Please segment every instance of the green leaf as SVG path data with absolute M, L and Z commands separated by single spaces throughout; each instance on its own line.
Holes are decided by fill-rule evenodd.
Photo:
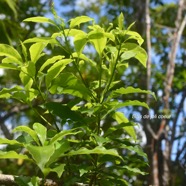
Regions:
M 51 139 L 49 143 L 50 144 L 52 144 L 62 139 L 66 136 L 69 135 L 75 135 L 81 133 L 82 131 L 76 129 L 78 128 L 75 128 L 73 129 L 65 130 L 58 133 L 52 138 Z
M 3 58 L 1 65 L 0 63 L 0 68 L 7 69 L 15 70 L 19 70 L 19 68 L 14 64 L 3 63 L 4 59 Z M 4 58 L 9 60 L 11 58 Z M 11 61 L 12 63 L 12 60 Z
M 121 31 L 123 29 L 124 21 L 124 17 L 123 13 L 120 13 L 119 17 L 118 18 L 118 26 Z
M 54 152 L 47 163 L 47 166 L 51 166 L 49 165 L 52 164 L 52 163 L 57 161 L 58 159 L 64 155 L 64 153 L 68 152 L 69 151 L 71 147 L 70 148 L 70 143 L 66 140 L 65 139 L 61 140 L 62 138 L 68 134 L 65 135 L 64 133 L 62 134 L 60 135 L 62 136 L 58 135 L 57 134 L 56 138 L 53 138 L 50 142 L 50 144 L 54 143 L 55 145 L 55 150 Z M 69 135 L 72 135 L 72 133 L 70 134 L 69 132 Z M 58 142 L 59 141 L 61 142 Z
M 35 80 L 35 75 L 36 71 L 35 64 L 32 62 L 30 62 L 25 65 L 21 67 L 21 71 L 19 75 L 22 82 L 26 89 L 28 90 L 32 87 L 33 81 L 34 78 Z
M 94 46 L 99 55 L 101 55 L 106 46 L 107 40 L 107 36 L 106 38 L 104 30 L 100 27 L 101 26 L 96 25 L 93 27 L 92 27 L 94 30 L 88 33 L 88 38 L 91 43 L 93 43 Z
M 46 137 L 47 131 L 46 126 L 45 128 L 42 124 L 38 123 L 34 123 L 33 125 L 33 129 L 34 129 L 42 145 L 44 145 L 45 141 L 46 141 Z
M 56 78 L 53 82 L 51 87 L 49 91 L 53 94 L 67 94 L 82 98 L 90 102 L 92 95 L 90 91 L 74 74 L 70 73 L 61 73 L 58 78 Z M 62 82 L 64 83 L 61 83 Z
M 57 43 L 56 39 L 49 37 L 33 37 L 35 38 L 31 38 L 24 41 L 24 43 L 46 43 L 49 44 L 47 43 L 54 44 L 58 44 L 58 41 Z
M 148 158 L 146 153 L 144 153 L 141 147 L 136 145 L 137 146 L 130 146 L 122 144 L 124 145 L 120 146 L 120 148 L 128 149 L 129 150 L 136 153 L 140 156 L 146 159 L 147 161 Z
M 34 146 L 30 144 L 29 145 L 25 145 L 26 148 L 31 155 L 36 164 L 41 170 L 44 174 L 44 170 L 46 163 L 47 163 L 54 152 L 55 150 L 54 145 L 40 146 Z
M 21 43 L 22 51 L 22 52 L 24 56 L 25 61 L 27 61 L 27 56 L 28 58 L 27 51 L 27 50 L 24 44 L 22 43 L 24 42 L 19 42 Z
M 12 63 L 21 64 L 22 64 L 22 59 L 20 55 L 13 47 L 6 44 L 0 44 L 0 56 L 4 56 L 9 57 L 12 59 Z
M 29 48 L 31 60 L 33 63 L 36 63 L 38 59 L 42 56 L 44 55 L 41 53 L 45 47 L 46 47 L 47 43 L 41 42 L 33 44 L 30 48 Z
M 145 90 L 142 90 L 138 88 L 135 88 L 130 86 L 126 88 L 123 87 L 115 90 L 111 92 L 111 93 L 108 98 L 109 99 L 113 98 L 126 94 L 136 93 L 140 93 L 151 94 L 156 100 L 156 97 L 154 93 L 154 92 L 149 91 Z
M 70 28 L 75 28 L 73 27 L 78 26 L 82 23 L 84 23 L 95 20 L 87 16 L 80 16 L 78 17 L 77 17 L 73 19 L 71 19 L 70 24 Z
M 143 48 L 138 45 L 134 43 L 124 43 L 122 46 L 122 51 L 124 51 L 122 55 L 121 54 L 121 58 L 124 62 L 125 61 L 131 58 L 135 58 L 145 67 L 146 67 L 147 57 L 148 57 L 146 52 Z
M 127 118 L 126 118 L 122 112 L 116 112 L 111 116 L 119 123 L 117 124 L 128 123 L 129 122 Z M 134 140 L 138 139 L 136 137 L 136 133 L 133 126 L 124 126 L 123 128 Z
M 52 64 L 59 60 L 63 59 L 65 56 L 61 55 L 57 55 L 59 56 L 54 56 L 49 59 L 48 60 L 44 62 L 39 71 L 40 71 L 40 72 L 44 70 L 47 66 Z
M 40 144 L 39 141 L 38 137 L 35 131 L 30 128 L 26 126 L 19 126 L 15 128 L 14 127 L 13 132 L 24 132 L 30 135 L 35 142 L 39 145 Z
M 108 155 L 115 156 L 121 159 L 122 161 L 123 159 L 118 153 L 115 149 L 105 149 L 107 148 L 100 146 L 98 146 L 96 147 L 95 148 L 91 150 L 83 147 L 84 148 L 80 148 L 80 149 L 75 151 L 73 150 L 68 153 L 65 154 L 68 156 L 81 155 L 86 154 L 90 155 L 91 154 L 97 154 Z
M 60 60 L 55 63 L 48 69 L 46 77 L 46 86 L 49 87 L 52 80 L 56 78 L 63 70 L 66 66 L 67 65 L 73 61 L 72 59 L 64 59 Z
M 0 138 L 0 144 L 4 144 L 13 145 L 23 145 L 21 143 L 15 140 L 11 140 L 4 138 Z
M 48 172 L 53 172 L 57 173 L 58 177 L 59 178 L 60 178 L 62 174 L 65 170 L 65 165 L 67 164 L 60 164 L 58 165 L 53 168 L 49 168 L 45 169 L 47 170 L 45 174 L 46 175 L 50 173 Z
M 127 30 L 126 33 L 126 35 L 129 35 L 128 39 L 133 39 L 137 40 L 138 44 L 141 46 L 144 41 L 140 34 L 136 33 L 138 32 Z
M 148 173 L 144 172 L 143 172 L 137 168 L 133 168 L 128 166 L 124 166 L 121 168 L 126 169 L 127 169 L 127 170 L 136 174 L 146 175 Z
M 54 25 L 56 25 L 55 22 L 48 18 L 44 17 L 43 17 L 37 16 L 39 17 L 33 17 L 22 20 L 25 22 L 31 22 L 42 23 L 46 23 Z
M 87 34 L 83 34 L 85 33 L 81 34 L 77 34 L 74 39 L 74 45 L 76 50 L 78 54 L 81 54 L 83 49 L 84 49 L 85 44 L 86 46 L 87 40 L 88 42 Z
M 17 152 L 13 151 L 3 152 L 5 151 L 0 151 L 0 159 L 19 159 L 32 160 L 28 158 L 28 156 L 21 154 L 17 154 Z
M 106 104 L 107 105 L 111 108 L 113 109 L 109 111 L 109 112 L 119 109 L 123 107 L 130 106 L 141 106 L 146 108 L 149 109 L 149 107 L 145 102 L 141 102 L 137 100 L 134 100 L 130 101 L 132 100 L 128 100 L 122 103 L 122 102 L 113 101 Z
M 9 89 L 5 88 L 3 88 L 0 92 L 0 98 L 4 98 L 7 99 L 11 97 L 13 95 L 15 94 L 13 93 L 19 92 L 23 90 L 23 88 L 19 86 L 15 86 L 15 87 Z

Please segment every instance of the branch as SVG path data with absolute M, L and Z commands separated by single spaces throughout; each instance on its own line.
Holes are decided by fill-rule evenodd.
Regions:
M 17 186 L 16 182 L 16 178 L 19 178 L 19 176 L 15 176 L 11 175 L 0 174 L 0 185 L 11 186 Z M 58 186 L 58 185 L 55 181 L 48 179 L 45 180 L 45 185 L 52 186 Z M 43 181 L 40 177 L 39 179 L 40 185 Z

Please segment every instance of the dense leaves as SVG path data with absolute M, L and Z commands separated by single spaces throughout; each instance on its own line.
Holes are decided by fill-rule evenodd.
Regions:
M 155 95 L 151 92 L 131 87 L 124 88 L 119 85 L 115 86 L 120 81 L 115 76 L 120 65 L 130 63 L 131 59 L 135 58 L 144 66 L 146 66 L 147 54 L 141 47 L 143 40 L 140 35 L 129 28 L 125 30 L 123 24 L 124 18 L 121 13 L 118 19 L 118 26 L 111 29 L 107 30 L 96 24 L 92 18 L 86 16 L 82 16 L 72 19 L 65 25 L 59 25 L 57 20 L 53 21 L 44 17 L 34 17 L 23 20 L 26 22 L 50 23 L 60 31 L 47 38 L 42 38 L 36 37 L 21 43 L 23 52 L 19 52 L 9 45 L 0 45 L 1 50 L 0 54 L 3 58 L 1 68 L 8 68 L 17 70 L 19 74 L 21 85 L 8 89 L 3 89 L 0 93 L 0 98 L 6 98 L 17 99 L 30 106 L 35 113 L 39 114 L 44 123 L 37 122 L 28 126 L 18 126 L 12 131 L 21 135 L 15 140 L 1 139 L 0 144 L 5 144 L 18 147 L 17 150 L 8 150 L 8 148 L 1 151 L 0 158 L 16 158 L 29 161 L 37 166 L 45 178 L 53 172 L 57 173 L 57 177 L 68 186 L 69 175 L 71 174 L 71 184 L 75 184 L 75 182 L 88 183 L 91 185 L 107 185 L 109 180 L 117 185 L 122 183 L 127 185 L 127 179 L 122 177 L 125 173 L 130 177 L 134 174 L 140 174 L 144 175 L 145 173 L 136 167 L 125 164 L 125 160 L 124 151 L 131 151 L 142 157 L 146 160 L 146 156 L 136 144 L 137 137 L 134 128 L 135 124 L 129 121 L 119 109 L 130 106 L 137 106 L 149 108 L 146 103 L 136 100 L 127 100 L 123 102 L 118 101 L 121 95 L 134 94 L 141 93 Z M 64 55 L 58 55 L 47 58 L 47 45 L 64 49 L 68 52 L 68 56 Z M 93 68 L 96 72 L 93 82 L 87 82 L 83 74 L 85 69 L 81 67 L 86 63 L 87 69 Z M 83 53 L 84 49 L 88 44 L 92 46 L 94 52 L 98 55 L 97 60 L 91 59 Z M 117 124 L 113 124 L 112 131 L 116 136 L 115 140 L 109 130 L 104 128 L 109 117 Z M 72 98 L 66 103 L 62 103 L 60 100 L 67 95 Z M 87 28 L 85 33 L 80 28 L 80 24 L 84 24 Z M 111 172 L 107 176 L 107 165 Z M 74 43 L 70 45 L 69 41 L 73 38 Z M 120 174 L 114 171 L 116 169 L 121 170 Z M 15 68 L 9 66 L 3 64 L 12 64 Z M 52 94 L 56 96 L 56 99 L 52 98 Z M 77 178 L 73 183 L 73 177 Z M 75 50 L 71 49 L 74 44 Z M 74 173 L 70 173 L 73 168 Z M 22 154 L 26 151 L 27 155 Z M 61 38 L 63 42 L 59 42 Z M 124 142 L 128 140 L 128 144 Z M 83 169 L 80 167 L 84 165 Z

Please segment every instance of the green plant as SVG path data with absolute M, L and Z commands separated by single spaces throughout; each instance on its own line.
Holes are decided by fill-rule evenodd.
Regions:
M 131 176 L 135 174 L 145 174 L 144 172 L 131 164 L 127 165 L 128 160 L 124 155 L 124 150 L 135 153 L 146 160 L 146 155 L 137 144 L 137 139 L 134 128 L 135 124 L 127 119 L 119 109 L 129 106 L 142 106 L 148 108 L 146 103 L 135 100 L 127 100 L 123 102 L 119 101 L 120 95 L 142 93 L 154 95 L 152 92 L 132 87 L 122 87 L 117 74 L 122 74 L 127 69 L 131 58 L 136 59 L 145 67 L 147 58 L 146 52 L 141 46 L 143 40 L 139 34 L 130 30 L 132 25 L 125 29 L 123 25 L 125 19 L 121 13 L 118 19 L 118 24 L 116 27 L 112 24 L 106 29 L 96 24 L 92 18 L 85 16 L 81 16 L 70 20 L 67 25 L 60 17 L 59 19 L 54 11 L 55 21 L 44 17 L 34 17 L 23 20 L 34 22 L 51 24 L 58 30 L 50 37 L 38 37 L 29 39 L 21 43 L 21 52 L 19 52 L 9 45 L 0 44 L 0 56 L 6 56 L 2 60 L 0 67 L 8 69 L 17 70 L 22 84 L 9 88 L 3 88 L 0 92 L 0 98 L 15 99 L 20 101 L 25 104 L 29 105 L 32 110 L 41 117 L 44 123 L 34 123 L 31 127 L 27 126 L 18 126 L 12 132 L 21 133 L 19 137 L 13 140 L 2 138 L 0 140 L 0 144 L 6 144 L 10 145 L 12 150 L 4 150 L 0 151 L 0 159 L 21 159 L 29 161 L 37 165 L 45 178 L 54 172 L 57 174 L 59 183 L 66 185 L 72 185 L 79 182 L 90 185 L 128 185 L 128 180 L 124 176 Z M 57 46 L 61 49 L 62 55 L 47 57 L 49 49 L 54 50 Z M 92 46 L 92 52 L 96 53 L 97 57 L 93 60 L 86 54 L 85 50 L 87 46 Z M 70 96 L 68 103 L 60 103 L 66 94 Z M 58 99 L 54 100 L 55 95 Z

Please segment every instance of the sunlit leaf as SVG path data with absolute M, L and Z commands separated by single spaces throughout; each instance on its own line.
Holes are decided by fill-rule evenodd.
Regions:
M 50 19 L 46 17 L 42 17 L 38 16 L 39 17 L 32 17 L 22 20 L 25 22 L 31 22 L 42 23 L 46 23 L 50 24 L 55 25 L 55 22 Z
M 138 88 L 135 88 L 130 86 L 126 88 L 122 87 L 118 89 L 112 91 L 109 97 L 108 98 L 108 99 L 117 97 L 122 95 L 129 94 L 133 93 L 133 94 L 137 93 L 141 93 L 150 94 L 155 98 L 156 98 L 155 94 L 153 92 L 145 90 L 142 90 Z
M 124 26 L 124 17 L 123 13 L 120 13 L 119 17 L 118 15 L 118 26 L 120 30 L 122 30 Z
M 36 63 L 38 59 L 42 56 L 44 55 L 41 53 L 45 47 L 46 47 L 47 43 L 41 42 L 33 44 L 30 48 L 29 48 L 31 60 L 33 63 Z
M 66 154 L 68 156 L 81 155 L 86 154 L 90 155 L 88 154 L 97 154 L 108 155 L 115 156 L 121 159 L 122 161 L 123 159 L 118 153 L 115 149 L 107 149 L 101 146 L 98 146 L 93 149 L 92 150 L 85 148 L 84 147 L 80 149 L 75 151 L 73 150 Z
M 0 159 L 19 159 L 30 160 L 27 155 L 19 154 L 17 152 L 13 151 L 3 152 L 5 151 L 0 151 Z
M 23 145 L 21 143 L 15 140 L 11 140 L 4 138 L 0 138 L 0 144 L 4 144 L 15 145 Z
M 67 65 L 73 61 L 72 59 L 63 59 L 61 60 L 60 60 L 55 63 L 48 69 L 46 77 L 46 83 L 47 87 L 49 87 L 52 80 L 58 76 L 63 70 L 66 66 Z
M 78 17 L 77 17 L 73 19 L 71 19 L 70 24 L 70 28 L 72 28 L 76 26 L 78 26 L 82 23 L 86 23 L 87 22 L 95 20 L 87 16 L 80 16 Z
M 47 131 L 46 126 L 45 128 L 42 124 L 38 123 L 34 123 L 33 125 L 33 129 L 34 129 L 42 145 L 44 145 L 45 141 L 46 141 L 46 137 Z
M 45 61 L 41 67 L 39 71 L 43 71 L 47 66 L 53 64 L 57 61 L 62 59 L 66 56 L 60 55 L 56 56 L 54 56 Z
M 12 63 L 21 64 L 22 64 L 22 59 L 20 55 L 13 47 L 6 44 L 0 44 L 0 56 L 4 56 L 9 57 L 13 60 Z
M 24 132 L 30 135 L 35 142 L 39 145 L 40 144 L 39 141 L 38 137 L 35 131 L 30 128 L 26 126 L 18 126 L 12 130 L 14 131 L 12 132 Z
M 93 43 L 94 46 L 99 55 L 101 55 L 101 54 L 105 48 L 106 47 L 107 37 L 106 37 L 103 29 L 97 25 L 95 25 L 93 29 L 94 29 L 94 30 L 88 33 L 88 37 L 90 42 Z
M 129 122 L 127 118 L 126 118 L 122 112 L 116 112 L 111 116 L 119 123 L 117 124 L 128 123 Z M 136 139 L 136 133 L 133 126 L 124 126 L 123 128 L 135 141 Z
M 43 173 L 46 163 L 47 163 L 54 152 L 55 150 L 54 145 L 40 146 L 34 146 L 30 144 L 29 145 L 25 145 L 26 148 L 31 155 L 32 157 L 35 161 L 35 162 L 41 170 Z
M 91 94 L 90 90 L 73 74 L 71 73 L 63 73 L 59 75 L 59 77 L 54 80 L 50 89 L 50 92 L 53 94 L 57 93 L 60 94 L 67 94 L 75 96 L 82 98 L 86 100 L 90 100 L 92 95 Z M 61 83 L 62 82 L 64 83 Z

